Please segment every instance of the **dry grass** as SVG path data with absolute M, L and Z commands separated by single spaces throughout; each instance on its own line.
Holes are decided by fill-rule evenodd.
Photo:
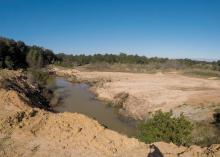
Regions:
M 188 69 L 190 70 L 186 70 L 182 73 L 185 75 L 197 77 L 200 77 L 214 79 L 220 79 L 220 72 L 218 71 L 209 70 L 199 69 L 190 69 L 192 70 Z

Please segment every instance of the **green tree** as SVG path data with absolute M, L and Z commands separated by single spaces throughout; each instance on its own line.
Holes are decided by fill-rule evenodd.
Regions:
M 53 51 L 36 46 L 29 46 L 25 45 L 25 43 L 21 41 L 14 41 L 14 40 L 1 37 L 0 38 L 0 68 L 9 68 L 13 69 L 20 68 L 26 68 L 29 66 L 27 65 L 34 67 L 41 67 L 45 65 L 53 63 L 57 58 Z
M 6 56 L 5 60 L 5 64 L 8 69 L 13 69 L 14 65 L 14 64 L 10 56 Z
M 35 49 L 31 49 L 28 53 L 26 57 L 26 62 L 28 63 L 29 67 L 42 67 L 43 65 L 43 57 L 40 51 L 40 50 Z
M 48 80 L 51 79 L 51 78 L 47 70 L 44 69 L 44 70 L 36 68 L 29 68 L 28 70 L 29 78 L 31 82 L 35 82 L 39 84 L 40 86 L 44 86 L 46 85 Z
M 172 112 L 168 112 L 164 113 L 161 111 L 157 111 L 153 116 L 153 117 L 144 122 L 141 123 L 138 128 L 138 136 L 140 140 L 146 143 L 150 143 L 159 141 L 172 142 L 178 145 L 186 145 L 190 143 L 191 141 L 191 137 L 190 137 L 193 127 L 193 126 L 182 114 L 179 118 L 172 117 Z

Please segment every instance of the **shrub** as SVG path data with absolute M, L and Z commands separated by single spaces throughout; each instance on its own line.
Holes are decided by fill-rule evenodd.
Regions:
M 192 144 L 195 144 L 200 146 L 205 147 L 209 146 L 213 144 L 217 144 L 220 143 L 220 134 L 219 129 L 215 124 L 209 123 L 199 122 L 194 124 L 194 129 L 192 135 Z
M 220 108 L 216 109 L 214 115 L 213 113 L 213 117 L 214 119 L 216 124 L 220 124 L 220 109 L 218 109 Z
M 191 141 L 191 135 L 190 137 L 193 127 L 193 125 L 189 121 L 185 119 L 185 118 L 181 113 L 180 117 L 174 118 L 176 117 L 172 117 L 172 112 L 167 112 L 163 113 L 162 111 L 157 111 L 153 116 L 153 117 L 144 122 L 140 123 L 138 129 L 138 136 L 140 140 L 146 143 L 158 142 L 159 141 L 172 142 L 178 145 L 188 145 Z
M 50 78 L 49 73 L 46 71 L 44 71 L 40 69 L 29 68 L 28 70 L 29 76 L 29 80 L 32 82 L 38 83 L 40 86 L 43 86 L 47 84 L 47 82 Z
M 13 69 L 14 64 L 11 58 L 9 57 L 11 56 L 6 56 L 5 60 L 5 64 L 8 69 Z
M 29 67 L 34 67 L 41 68 L 43 65 L 43 58 L 41 52 L 42 54 L 42 52 L 36 49 L 31 49 L 27 54 L 26 59 L 27 64 L 28 62 Z

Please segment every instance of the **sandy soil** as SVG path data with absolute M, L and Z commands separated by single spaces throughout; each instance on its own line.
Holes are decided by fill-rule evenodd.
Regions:
M 126 93 L 128 95 L 121 104 L 120 112 L 124 114 L 132 117 L 136 119 L 142 119 L 146 117 L 151 113 L 155 111 L 160 109 L 164 111 L 168 111 L 172 110 L 175 115 L 178 115 L 182 112 L 187 116 L 194 120 L 200 121 L 203 120 L 211 120 L 214 109 L 219 108 L 220 106 L 220 81 L 212 78 L 208 79 L 198 78 L 185 76 L 175 73 L 160 73 L 152 74 L 134 73 L 112 72 L 100 72 L 92 71 L 94 72 L 81 71 L 73 69 L 64 69 L 56 68 L 54 69 L 59 75 L 64 75 L 70 78 L 76 78 L 81 81 L 88 81 L 93 83 L 95 85 L 91 88 L 97 95 L 98 98 L 110 101 L 113 103 L 118 102 L 121 97 L 122 93 Z
M 96 121 L 78 113 L 53 113 L 40 109 L 31 107 L 25 99 L 24 93 L 19 93 L 12 89 L 7 90 L 1 87 L 0 92 L 0 157 L 61 157 L 59 156 L 71 157 L 145 157 L 149 155 L 156 157 L 178 157 L 220 157 L 220 145 L 213 145 L 208 148 L 201 148 L 196 146 L 192 146 L 188 148 L 184 147 L 179 147 L 175 145 L 162 142 L 153 143 L 153 148 L 133 138 L 128 138 L 113 131 L 106 129 Z

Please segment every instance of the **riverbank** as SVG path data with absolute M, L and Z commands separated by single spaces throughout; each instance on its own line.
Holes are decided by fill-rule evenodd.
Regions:
M 211 122 L 213 119 L 213 112 L 220 107 L 220 81 L 212 78 L 198 78 L 186 76 L 174 72 L 149 74 L 143 73 L 108 72 L 88 71 L 82 71 L 75 69 L 71 69 L 55 67 L 53 70 L 60 76 L 64 76 L 70 80 L 82 82 L 88 82 L 93 85 L 91 89 L 97 96 L 98 99 L 108 101 L 113 106 L 117 106 L 122 115 L 136 119 L 144 119 L 157 110 L 168 111 L 173 110 L 174 115 L 178 116 L 183 112 L 186 117 L 196 122 L 205 121 Z
M 55 112 L 63 113 L 64 112 L 78 113 L 83 114 L 91 118 L 96 120 L 102 125 L 107 128 L 118 132 L 122 134 L 124 134 L 130 137 L 136 137 L 137 135 L 137 122 L 133 120 L 127 120 L 117 113 L 117 109 L 110 106 L 105 102 L 100 100 L 96 99 L 96 97 L 93 93 L 88 90 L 90 86 L 84 83 L 73 83 L 68 81 L 64 78 L 60 77 L 55 77 L 48 87 L 52 90 L 54 94 L 54 98 L 52 99 L 61 99 L 60 104 L 52 107 Z
M 38 157 L 42 156 L 47 157 L 74 156 L 83 157 L 138 157 L 145 157 L 149 154 L 151 148 L 154 155 L 160 152 L 165 157 L 195 157 L 203 157 L 214 156 L 218 157 L 220 154 L 220 145 L 213 145 L 207 149 L 207 147 L 203 148 L 195 146 L 188 147 L 189 148 L 161 142 L 154 143 L 154 147 L 140 142 L 134 138 L 129 138 L 120 134 L 105 128 L 96 121 L 78 113 L 55 113 L 40 109 L 29 104 L 30 98 L 26 97 L 24 93 L 18 91 L 13 88 L 7 89 L 1 86 L 0 93 L 0 141 L 0 156 L 6 157 Z M 6 71 L 8 77 L 19 77 L 20 74 L 15 71 Z M 23 80 L 21 84 L 26 83 Z

